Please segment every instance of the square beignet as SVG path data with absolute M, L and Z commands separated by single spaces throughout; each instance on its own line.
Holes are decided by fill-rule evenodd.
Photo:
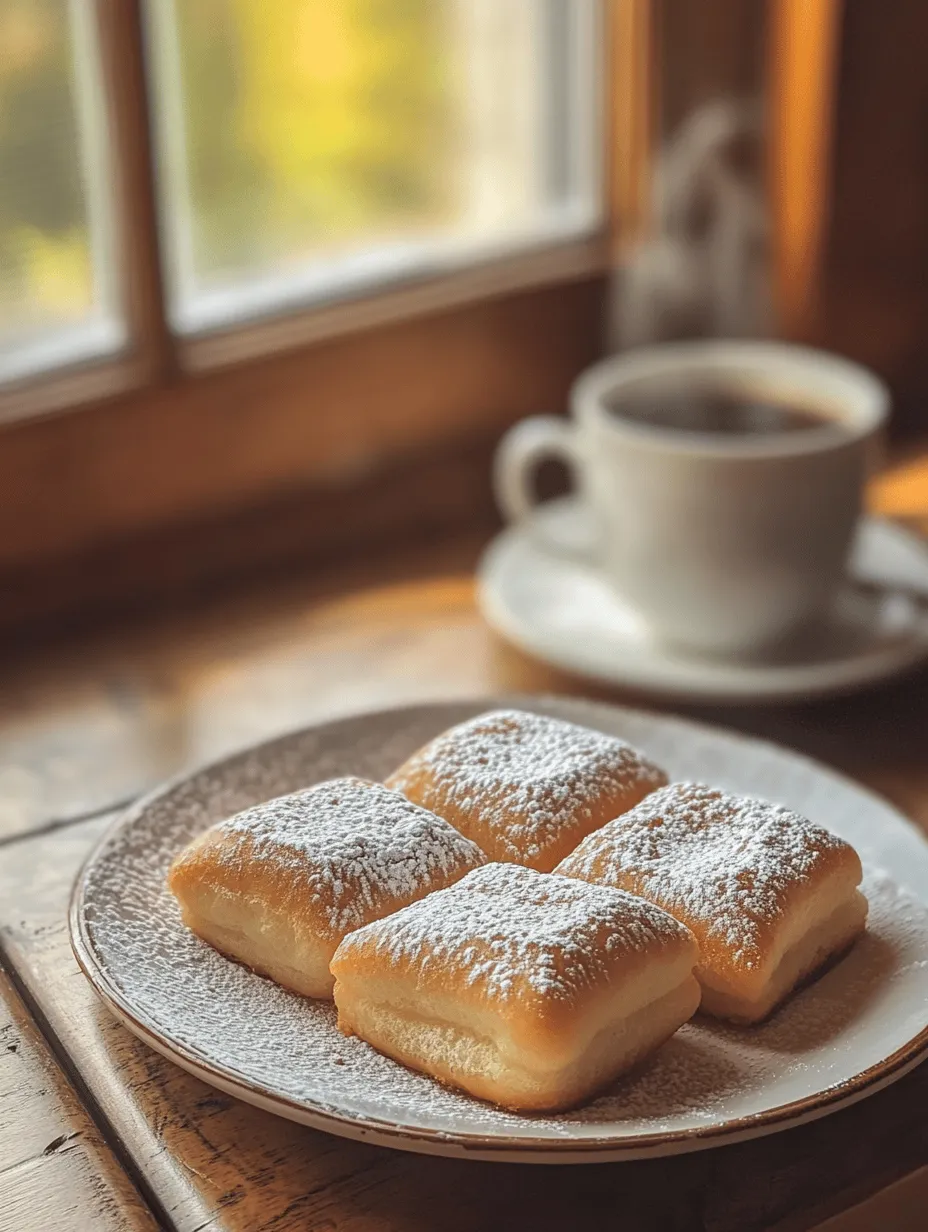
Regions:
M 253 807 L 211 827 L 180 852 L 171 866 L 167 884 L 179 901 L 185 925 L 215 948 L 286 987 L 309 997 L 331 998 L 333 982 L 328 965 L 344 934 L 450 884 L 486 861 L 482 851 L 443 820 L 379 784 L 349 777 L 330 781 Z
M 346 936 L 332 960 L 339 1027 L 396 1060 L 475 1096 L 518 1111 L 563 1109 L 583 1101 L 659 1045 L 691 1016 L 699 1002 L 699 986 L 692 973 L 699 949 L 690 933 L 668 914 L 631 895 L 508 864 L 488 864 L 452 886 Z
M 756 800 L 732 796 L 700 784 L 669 785 L 585 840 L 556 870 L 561 874 L 638 893 L 674 915 L 693 932 L 701 948 L 696 973 L 702 987 L 702 1010 L 719 1017 L 749 1024 L 763 1019 L 800 983 L 849 945 L 865 926 L 868 904 L 858 889 L 862 874 L 860 859 L 850 844 L 787 808 Z
M 665 773 L 622 739 L 555 718 L 514 710 L 500 710 L 480 715 L 437 736 L 389 777 L 386 784 L 442 817 L 479 845 L 491 860 L 521 864 L 548 873 L 586 836 L 668 781 Z

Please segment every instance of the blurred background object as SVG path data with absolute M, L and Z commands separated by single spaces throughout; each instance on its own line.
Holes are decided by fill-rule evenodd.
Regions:
M 615 104 L 624 148 L 617 171 L 615 235 L 621 273 L 613 297 L 611 336 L 614 346 L 665 336 L 772 334 L 843 353 L 874 368 L 889 380 L 895 393 L 897 434 L 925 428 L 928 381 L 925 339 L 928 316 L 928 155 L 923 138 L 928 89 L 919 51 L 928 36 L 928 9 L 916 0 L 878 7 L 865 0 L 632 0 L 618 7 L 620 85 Z
M 724 99 L 703 104 L 687 117 L 660 153 L 653 175 L 653 228 L 630 250 L 618 277 L 612 345 L 621 348 L 661 341 L 709 337 L 761 337 L 775 329 L 771 303 L 771 229 L 764 180 L 758 173 L 764 136 L 763 118 L 755 103 Z
M 526 0 L 345 0 L 337 5 L 284 0 L 271 7 L 249 0 L 171 0 L 149 6 L 161 170 L 161 200 L 170 257 L 170 317 L 176 329 L 193 332 L 302 302 L 345 296 L 393 279 L 438 272 L 450 266 L 590 227 L 598 216 L 589 98 L 577 87 L 590 75 L 589 50 L 575 46 L 579 29 L 567 5 Z
M 522 415 L 561 408 L 573 378 L 607 351 L 668 337 L 777 335 L 833 350 L 874 367 L 893 387 L 898 439 L 924 430 L 928 392 L 928 161 L 922 133 L 928 86 L 920 61 L 928 12 L 917 0 L 746 0 L 283 0 L 0 0 L 0 540 L 1 624 L 156 597 L 241 573 L 462 527 L 486 536 L 496 523 L 487 479 L 494 442 Z
M 104 113 L 92 11 L 87 4 L 66 5 L 57 0 L 2 0 L 0 7 L 0 329 L 0 380 L 26 376 L 56 365 L 118 350 L 126 342 L 114 277 Z

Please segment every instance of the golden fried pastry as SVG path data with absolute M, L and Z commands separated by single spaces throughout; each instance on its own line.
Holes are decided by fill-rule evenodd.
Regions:
M 439 818 L 382 785 L 344 777 L 260 804 L 217 824 L 192 841 L 173 861 L 168 880 L 188 927 L 219 950 L 294 991 L 316 998 L 331 997 L 333 981 L 328 965 L 344 934 L 450 884 L 486 861 L 478 847 Z
M 473 1095 L 515 1110 L 554 1110 L 580 1103 L 659 1045 L 693 1014 L 701 996 L 692 972 L 699 950 L 689 931 L 657 907 L 631 895 L 508 864 L 488 864 L 452 886 L 346 936 L 332 960 L 339 1028 L 362 1038 L 386 1055 Z
M 641 895 L 672 914 L 693 932 L 701 949 L 696 974 L 702 986 L 702 1010 L 719 1017 L 747 1023 L 762 1019 L 799 984 L 848 946 L 865 926 L 868 904 L 858 889 L 862 874 L 859 856 L 847 842 L 784 807 L 731 795 L 697 784 L 673 784 L 653 794 L 637 807 L 591 835 L 558 866 L 557 873 Z
M 668 781 L 664 772 L 621 739 L 551 717 L 514 710 L 499 710 L 476 717 L 435 738 L 389 777 L 387 783 L 418 804 L 437 813 L 478 844 L 491 860 L 523 864 L 547 873 L 587 835 Z

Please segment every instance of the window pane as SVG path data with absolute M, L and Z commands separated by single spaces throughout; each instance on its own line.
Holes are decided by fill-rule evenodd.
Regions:
M 71 362 L 120 347 L 124 338 L 114 310 L 103 162 L 103 123 L 91 6 L 83 0 L 0 0 L 0 380 L 17 378 L 56 364 Z
M 595 89 L 589 31 L 598 9 L 595 0 L 275 0 L 154 0 L 149 6 L 154 46 L 161 149 L 161 186 L 171 259 L 172 312 L 176 327 L 192 331 L 302 301 L 344 295 L 384 280 L 434 271 L 522 245 L 588 228 L 596 220 L 592 125 Z

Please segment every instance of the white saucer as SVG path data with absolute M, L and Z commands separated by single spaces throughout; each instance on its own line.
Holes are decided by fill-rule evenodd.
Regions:
M 486 620 L 511 643 L 534 656 L 573 674 L 672 699 L 734 703 L 784 702 L 850 691 L 894 676 L 928 658 L 928 543 L 892 523 L 869 517 L 863 520 L 853 555 L 850 576 L 827 623 L 781 651 L 775 660 L 745 663 L 690 657 L 661 648 L 595 569 L 547 551 L 528 530 L 508 528 L 487 549 L 479 567 L 479 601 Z M 587 512 L 577 499 L 567 498 L 543 504 L 535 514 L 562 540 L 586 541 Z

